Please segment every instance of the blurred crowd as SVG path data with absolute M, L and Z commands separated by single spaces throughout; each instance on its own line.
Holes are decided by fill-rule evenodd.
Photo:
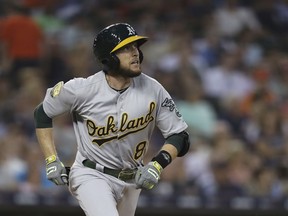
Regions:
M 55 186 L 46 179 L 44 159 L 35 137 L 33 117 L 33 110 L 42 101 L 47 88 L 51 87 L 61 80 L 66 81 L 74 77 L 86 77 L 98 71 L 100 65 L 94 58 L 92 52 L 93 39 L 99 30 L 108 25 L 119 22 L 126 22 L 134 26 L 138 34 L 149 36 L 149 42 L 142 47 L 144 55 L 143 72 L 157 79 L 170 93 L 188 125 L 191 138 L 191 149 L 185 157 L 178 158 L 164 170 L 160 184 L 151 191 L 143 191 L 139 201 L 139 206 L 154 206 L 158 207 L 173 206 L 188 208 L 211 208 L 266 209 L 281 208 L 288 209 L 288 25 L 288 0 L 282 0 L 157 0 L 135 1 L 121 0 L 0 0 L 0 198 L 0 204 L 36 205 L 41 204 L 59 204 L 76 205 L 75 201 L 70 195 L 66 187 Z M 55 120 L 55 142 L 61 158 L 66 165 L 72 165 L 77 147 L 70 116 L 64 115 Z M 163 139 L 159 131 L 155 129 L 146 160 L 148 161 L 162 145 Z

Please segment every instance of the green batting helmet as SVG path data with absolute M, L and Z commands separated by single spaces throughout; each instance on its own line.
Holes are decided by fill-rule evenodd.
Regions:
M 138 35 L 132 26 L 126 23 L 117 23 L 109 26 L 105 28 L 99 32 L 94 40 L 93 46 L 93 50 L 94 54 L 99 61 L 105 66 L 103 70 L 107 71 L 113 69 L 117 69 L 119 66 L 119 60 L 114 53 L 116 51 L 128 44 L 137 41 L 139 47 L 148 40 L 148 37 Z M 143 55 L 139 48 L 140 58 L 141 63 L 143 59 Z

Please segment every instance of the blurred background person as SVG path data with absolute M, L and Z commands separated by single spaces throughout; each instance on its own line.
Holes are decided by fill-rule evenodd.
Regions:
M 26 6 L 10 1 L 5 4 L 5 16 L 2 20 L 0 31 L 0 41 L 2 50 L 2 55 L 3 59 L 2 61 L 4 73 L 8 76 L 13 88 L 19 88 L 19 77 L 22 69 L 26 67 L 31 67 L 40 68 L 44 50 L 44 40 L 42 30 L 38 24 L 34 20 L 30 15 L 29 8 L 25 7 Z

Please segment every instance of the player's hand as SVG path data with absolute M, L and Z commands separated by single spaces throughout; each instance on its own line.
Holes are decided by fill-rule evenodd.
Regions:
M 68 184 L 68 180 L 69 168 L 67 169 L 59 159 L 57 156 L 53 155 L 46 159 L 46 173 L 47 179 L 53 182 L 57 185 L 64 185 Z
M 157 184 L 160 178 L 160 175 L 163 169 L 159 163 L 155 161 L 152 161 L 143 167 L 139 167 L 136 174 L 135 178 L 136 188 L 151 189 Z

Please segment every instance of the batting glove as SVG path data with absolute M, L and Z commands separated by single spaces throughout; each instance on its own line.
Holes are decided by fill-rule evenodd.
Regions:
M 49 156 L 51 157 L 46 158 L 46 173 L 47 179 L 53 182 L 57 185 L 64 185 L 68 184 L 68 171 L 63 164 L 56 155 Z
M 147 165 L 143 167 L 139 167 L 136 173 L 135 178 L 136 187 L 137 189 L 141 188 L 146 189 L 152 189 L 158 182 L 160 178 L 160 175 L 163 169 L 160 164 L 156 161 L 152 161 L 147 164 Z

